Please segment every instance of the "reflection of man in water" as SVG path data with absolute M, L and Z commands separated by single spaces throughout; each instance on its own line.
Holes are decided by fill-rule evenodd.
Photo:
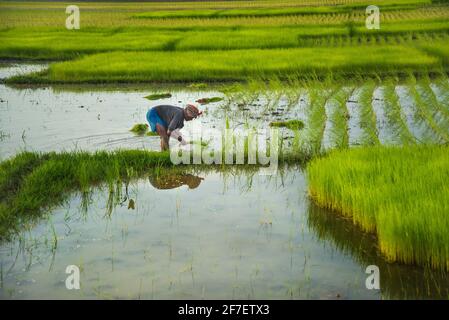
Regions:
M 198 187 L 204 178 L 199 177 L 191 174 L 175 174 L 170 174 L 150 175 L 149 178 L 150 183 L 157 189 L 170 189 L 177 188 L 183 185 L 188 185 L 189 189 L 194 189 Z

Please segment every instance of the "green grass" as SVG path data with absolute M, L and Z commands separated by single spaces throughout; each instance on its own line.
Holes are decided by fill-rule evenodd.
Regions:
M 312 156 L 319 155 L 322 151 L 322 143 L 327 120 L 326 105 L 328 101 L 335 91 L 335 88 L 326 87 L 326 83 L 323 83 L 319 86 L 310 88 L 308 92 L 308 103 L 306 128 L 304 134 L 303 147 L 304 151 Z
M 138 135 L 143 135 L 147 132 L 149 127 L 148 124 L 136 124 L 129 130 L 132 132 Z
M 350 116 L 346 104 L 350 96 L 353 92 L 353 89 L 349 88 L 341 88 L 332 95 L 330 99 L 330 104 L 334 105 L 333 111 L 330 115 L 329 121 L 331 122 L 330 136 L 331 144 L 333 148 L 345 148 L 349 147 L 349 132 L 348 121 Z
M 427 135 L 426 142 L 442 143 L 446 144 L 449 143 L 449 131 L 444 122 L 444 118 L 439 115 L 437 106 L 435 106 L 432 94 L 428 92 L 428 88 L 423 87 L 419 85 L 414 77 L 410 77 L 408 80 L 408 84 L 407 88 L 415 109 L 415 118 L 416 120 L 425 124 L 427 128 Z
M 155 93 L 157 94 L 152 94 L 144 97 L 149 100 L 157 100 L 161 99 L 170 98 L 172 95 L 169 93 L 159 93 L 161 94 Z
M 445 64 L 449 64 L 449 42 L 445 41 L 447 42 L 437 43 L 423 43 L 419 45 L 419 47 L 428 52 L 432 54 L 440 57 Z
M 33 222 L 33 218 L 38 218 L 41 212 L 61 203 L 69 193 L 75 191 L 88 192 L 91 186 L 106 183 L 112 189 L 115 182 L 128 180 L 141 175 L 148 170 L 163 166 L 172 165 L 168 153 L 141 151 L 137 151 L 97 152 L 93 154 L 81 152 L 77 153 L 59 153 L 39 154 L 26 152 L 17 155 L 13 158 L 0 163 L 0 239 L 8 237 L 12 232 Z
M 449 21 L 419 21 L 384 23 L 380 30 L 367 30 L 364 26 L 364 19 L 355 23 L 354 29 L 347 24 L 322 25 L 314 24 L 297 26 L 245 27 L 236 26 L 224 27 L 197 27 L 193 25 L 184 29 L 149 27 L 84 28 L 77 31 L 66 30 L 61 28 L 23 27 L 0 30 L 0 36 L 2 40 L 0 47 L 0 58 L 65 60 L 91 54 L 118 51 L 178 51 L 201 50 L 224 50 L 262 48 L 290 48 L 324 46 L 323 47 L 398 44 L 419 44 L 421 49 L 442 59 L 447 63 L 447 34 L 449 30 Z M 431 37 L 446 37 L 439 43 L 419 40 L 427 35 Z
M 51 64 L 46 74 L 11 78 L 10 82 L 90 83 L 113 82 L 145 82 L 164 81 L 168 82 L 185 81 L 211 81 L 244 80 L 251 77 L 271 77 L 276 75 L 285 78 L 289 75 L 301 73 L 306 74 L 326 74 L 330 72 L 335 72 L 344 75 L 353 75 L 361 72 L 367 74 L 392 74 L 409 71 L 422 72 L 442 69 L 439 59 L 421 52 L 417 49 L 399 46 L 379 46 L 371 48 L 360 47 L 322 48 L 298 48 L 286 50 L 280 49 L 261 50 L 257 49 L 247 50 L 168 52 L 117 52 L 91 55 L 76 60 Z
M 368 30 L 365 26 L 365 7 L 371 3 L 364 0 L 329 0 L 289 1 L 260 0 L 254 1 L 181 2 L 133 3 L 79 3 L 82 14 L 81 30 L 65 30 L 64 25 L 66 16 L 63 10 L 66 4 L 49 2 L 31 3 L 9 2 L 0 4 L 0 58 L 61 61 L 70 60 L 60 64 L 53 64 L 48 74 L 14 78 L 15 82 L 96 83 L 110 82 L 201 81 L 243 80 L 247 78 L 274 75 L 285 77 L 298 73 L 309 74 L 335 72 L 347 77 L 359 72 L 371 75 L 376 72 L 394 74 L 434 71 L 438 68 L 448 69 L 449 7 L 447 3 L 434 3 L 429 0 L 379 0 L 375 4 L 381 6 L 382 21 L 380 30 Z
M 165 10 L 140 13 L 133 16 L 137 18 L 150 19 L 158 19 L 162 18 L 166 19 L 181 18 L 218 18 L 241 17 L 245 17 L 249 16 L 254 17 L 279 16 L 309 14 L 318 14 L 323 13 L 332 14 L 351 11 L 352 10 L 364 10 L 367 6 L 367 2 L 363 3 L 332 6 L 316 6 L 284 8 L 266 8 L 244 9 L 210 9 L 204 10 L 199 8 L 191 10 Z M 388 10 L 410 8 L 415 8 L 420 5 L 431 4 L 430 0 L 385 0 L 380 2 L 382 5 L 382 9 L 386 11 Z
M 366 231 L 376 233 L 380 250 L 389 261 L 408 263 L 430 266 L 434 268 L 449 269 L 449 190 L 447 182 L 449 178 L 449 150 L 447 146 L 410 146 L 406 147 L 375 147 L 357 148 L 333 152 L 325 157 L 313 160 L 307 168 L 310 195 L 319 205 L 339 212 L 349 217 Z
M 74 192 L 80 192 L 83 197 L 88 196 L 93 187 L 105 187 L 109 189 L 112 203 L 114 194 L 118 195 L 117 187 L 122 183 L 127 183 L 132 179 L 143 177 L 148 173 L 177 168 L 181 170 L 187 166 L 173 166 L 169 152 L 161 152 L 138 150 L 120 150 L 112 152 L 100 151 L 93 153 L 84 152 L 38 153 L 24 152 L 0 163 L 0 241 L 8 239 L 18 231 L 28 227 L 32 227 L 42 214 L 63 203 L 67 196 Z M 298 153 L 285 153 L 279 155 L 279 163 L 285 163 L 304 164 L 307 159 L 307 155 Z M 197 145 L 201 148 L 209 146 L 207 141 L 192 141 L 191 145 Z M 225 153 L 222 152 L 222 165 L 215 166 L 223 171 L 233 166 L 224 166 Z M 248 160 L 248 151 L 246 147 L 245 152 L 245 164 Z M 251 168 L 259 168 L 252 164 Z M 202 167 L 209 167 L 203 163 Z
M 197 100 L 196 101 L 196 102 L 202 104 L 200 105 L 205 105 L 207 104 L 219 102 L 223 100 L 223 98 L 221 97 L 212 97 L 210 98 L 201 98 Z
M 380 144 L 377 127 L 377 119 L 372 106 L 373 93 L 376 87 L 375 81 L 367 81 L 361 88 L 359 93 L 358 100 L 359 126 L 362 130 L 362 132 L 360 144 L 365 145 L 376 145 Z
M 415 139 L 413 135 L 410 131 L 406 122 L 405 116 L 402 112 L 398 97 L 395 91 L 395 84 L 390 80 L 385 83 L 383 89 L 383 93 L 384 100 L 383 107 L 389 126 L 393 132 L 396 138 L 398 144 L 405 145 L 415 144 Z

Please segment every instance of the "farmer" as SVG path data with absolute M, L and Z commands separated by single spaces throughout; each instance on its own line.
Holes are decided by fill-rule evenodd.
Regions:
M 147 112 L 146 117 L 153 132 L 157 132 L 161 139 L 161 150 L 164 151 L 169 149 L 169 138 L 172 137 L 178 140 L 182 145 L 186 145 L 187 141 L 182 137 L 179 131 L 184 125 L 184 120 L 190 121 L 202 114 L 197 107 L 191 104 L 187 104 L 185 108 L 178 107 L 170 105 L 159 105 L 152 108 Z

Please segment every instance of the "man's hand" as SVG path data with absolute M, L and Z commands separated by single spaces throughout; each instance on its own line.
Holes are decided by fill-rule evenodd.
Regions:
M 185 140 L 182 136 L 179 130 L 180 129 L 177 129 L 172 132 L 171 133 L 171 137 L 178 140 L 182 145 L 186 145 L 188 143 Z
M 183 146 L 188 144 L 185 139 L 183 139 L 181 135 L 180 137 L 179 135 L 178 140 L 181 144 L 182 146 L 183 144 Z

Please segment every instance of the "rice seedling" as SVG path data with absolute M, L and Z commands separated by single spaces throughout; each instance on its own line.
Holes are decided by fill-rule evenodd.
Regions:
M 170 165 L 171 161 L 168 153 L 137 151 L 118 151 L 114 153 L 98 152 L 94 154 L 84 153 L 65 153 L 57 154 L 53 153 L 45 154 L 22 153 L 11 159 L 0 164 L 0 189 L 5 191 L 0 199 L 0 239 L 7 237 L 20 226 L 38 217 L 41 211 L 59 204 L 70 191 L 77 190 L 87 190 L 88 186 L 100 184 L 106 182 L 110 190 L 114 188 L 114 184 L 124 178 L 129 179 L 134 177 L 126 176 L 131 173 L 137 176 L 159 164 Z M 48 186 L 42 190 L 43 185 Z
M 449 111 L 449 80 L 446 75 L 441 75 L 433 84 L 434 88 L 436 88 L 437 92 L 436 94 L 438 97 L 440 104 L 441 108 L 444 108 L 448 113 Z
M 23 76 L 10 78 L 8 82 L 24 82 L 28 81 L 63 83 L 132 82 L 171 81 L 207 81 L 243 80 L 253 77 L 270 78 L 277 75 L 282 81 L 290 74 L 302 73 L 306 75 L 314 74 L 325 75 L 330 71 L 349 76 L 361 72 L 365 74 L 376 73 L 381 74 L 413 68 L 417 71 L 427 69 L 437 68 L 438 60 L 420 52 L 416 49 L 400 46 L 375 46 L 370 51 L 370 55 L 364 55 L 366 48 L 360 47 L 353 47 L 335 48 L 331 50 L 324 48 L 304 48 L 284 50 L 280 49 L 260 50 L 199 51 L 177 52 L 116 52 L 92 55 L 76 60 L 51 64 L 47 73 L 40 75 Z M 173 64 L 174 59 L 177 63 Z
M 445 270 L 449 269 L 448 258 L 449 231 L 447 221 L 449 189 L 446 182 L 449 177 L 448 146 L 405 146 L 403 147 L 383 147 L 357 148 L 332 152 L 328 156 L 313 160 L 307 168 L 310 195 L 319 205 L 339 212 L 349 217 L 365 231 L 376 232 L 381 253 L 390 261 L 417 264 Z
M 447 288 L 442 290 L 438 287 L 447 282 L 447 273 L 424 268 L 417 273 L 403 272 L 404 265 L 388 263 L 379 252 L 377 246 L 372 244 L 378 242 L 376 235 L 362 231 L 358 226 L 352 223 L 351 219 L 327 210 L 323 209 L 312 203 L 309 209 L 309 214 L 307 218 L 307 225 L 313 230 L 320 239 L 331 242 L 334 245 L 341 251 L 349 255 L 361 265 L 365 266 L 373 264 L 378 266 L 380 270 L 383 270 L 382 287 L 382 294 L 385 299 L 421 299 L 424 297 L 431 299 L 446 299 L 448 292 Z M 432 275 L 430 276 L 422 277 L 423 273 Z
M 148 124 L 136 124 L 129 130 L 132 132 L 138 135 L 143 135 L 147 132 L 149 127 Z
M 446 105 L 445 107 L 438 99 L 431 87 L 431 82 L 428 75 L 424 75 L 424 77 L 420 80 L 419 85 L 417 89 L 421 94 L 426 101 L 431 105 L 434 111 L 436 117 L 441 120 L 439 124 L 443 126 L 449 130 L 449 112 Z
M 410 131 L 407 125 L 398 100 L 398 97 L 395 91 L 395 84 L 390 80 L 385 83 L 383 87 L 383 93 L 384 101 L 383 106 L 389 125 L 397 138 L 400 144 L 405 145 L 415 144 L 415 139 L 413 135 Z
M 367 81 L 360 89 L 358 98 L 359 112 L 359 119 L 360 121 L 359 126 L 362 130 L 361 143 L 363 145 L 376 145 L 380 144 L 378 133 L 376 116 L 373 109 L 372 102 L 372 97 L 376 86 L 374 81 Z
M 155 93 L 157 94 L 153 94 L 143 97 L 149 100 L 158 100 L 163 99 L 170 98 L 173 96 L 169 93 Z
M 414 102 L 414 106 L 416 109 L 415 116 L 416 120 L 422 121 L 426 123 L 429 133 L 433 138 L 435 142 L 442 143 L 447 143 L 449 140 L 449 132 L 440 127 L 437 121 L 435 109 L 433 108 L 431 98 L 424 91 L 421 95 L 417 89 L 416 79 L 411 75 L 408 80 L 408 91 Z
M 285 81 L 290 75 L 305 74 L 326 74 L 330 71 L 345 75 L 383 73 L 403 73 L 408 71 L 425 72 L 448 66 L 447 50 L 449 6 L 432 4 L 431 0 L 382 0 L 383 23 L 381 30 L 366 30 L 364 9 L 368 3 L 363 0 L 342 0 L 337 7 L 334 2 L 309 1 L 315 6 L 307 6 L 308 2 L 270 1 L 246 3 L 240 1 L 199 3 L 187 2 L 175 7 L 166 3 L 141 5 L 105 3 L 99 4 L 82 3 L 83 17 L 83 28 L 74 32 L 60 28 L 67 17 L 60 12 L 63 8 L 52 3 L 28 4 L 12 3 L 0 5 L 7 10 L 0 10 L 0 58 L 28 59 L 75 60 L 51 65 L 49 72 L 14 78 L 10 82 L 35 82 L 78 83 L 174 81 L 199 81 L 246 80 L 252 77 L 267 79 L 278 77 Z
M 287 102 L 287 111 L 291 111 L 293 108 L 299 104 L 301 96 L 304 92 L 301 88 L 301 81 L 298 76 L 294 75 L 290 76 L 288 76 L 286 82 L 286 89 L 285 87 L 284 92 Z
M 106 217 L 110 217 L 115 207 L 122 202 L 122 185 L 150 171 L 162 173 L 167 168 L 174 169 L 169 152 L 161 152 L 134 150 L 121 150 L 113 152 L 97 152 L 93 153 L 77 152 L 49 153 L 45 154 L 33 153 L 22 153 L 0 164 L 0 228 L 0 241 L 8 239 L 18 230 L 30 225 L 44 213 L 61 204 L 71 192 L 79 191 L 83 194 L 89 195 L 92 186 L 106 187 L 108 191 L 108 198 L 106 208 Z M 279 154 L 279 163 L 304 163 L 308 155 L 298 152 L 292 153 Z M 208 148 L 209 141 L 193 141 L 191 145 L 197 145 L 201 148 Z M 225 153 L 221 152 L 222 164 L 221 169 L 226 170 Z M 244 158 L 246 164 L 249 154 L 248 145 L 246 145 Z M 257 151 L 257 162 L 260 156 Z M 180 170 L 188 168 L 184 165 Z M 48 187 L 42 189 L 43 184 Z M 233 155 L 234 161 L 237 155 Z M 269 157 L 270 148 L 267 152 Z M 89 203 L 88 198 L 85 205 Z M 252 168 L 257 169 L 253 164 Z
M 308 88 L 308 95 L 309 103 L 307 113 L 307 126 L 305 129 L 304 138 L 302 142 L 302 147 L 305 151 L 303 152 L 313 155 L 318 155 L 322 150 L 322 142 L 327 119 L 325 106 L 328 100 L 333 93 L 333 89 L 325 89 L 326 85 Z
M 195 101 L 198 103 L 202 105 L 206 105 L 207 104 L 219 102 L 223 100 L 223 98 L 221 97 L 213 97 L 209 98 L 201 98 Z
M 345 148 L 349 147 L 349 130 L 348 126 L 349 114 L 346 104 L 354 89 L 345 87 L 336 90 L 329 100 L 329 104 L 333 105 L 333 109 L 328 120 L 331 124 L 330 133 L 330 141 L 332 148 Z

